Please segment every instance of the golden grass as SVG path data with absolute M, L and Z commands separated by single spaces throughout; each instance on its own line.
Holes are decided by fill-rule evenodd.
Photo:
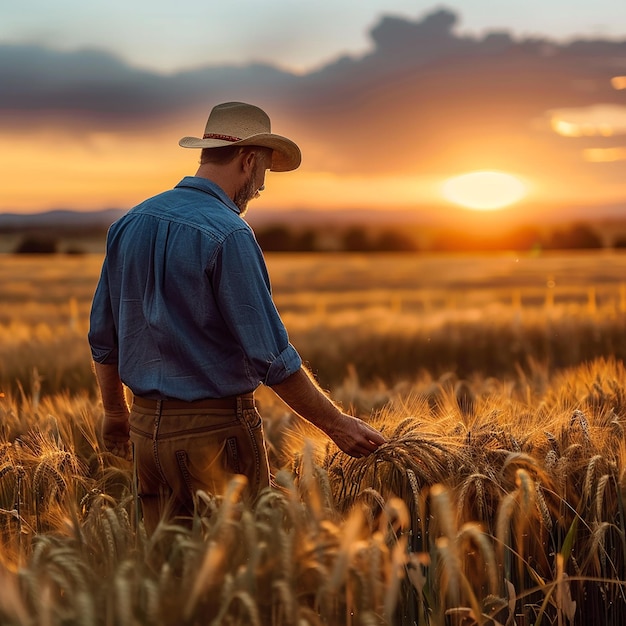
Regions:
M 602 598 L 609 597 L 619 606 L 624 569 L 623 510 L 624 443 L 603 430 L 624 420 L 623 396 L 626 374 L 621 363 L 608 358 L 546 378 L 542 370 L 523 380 L 498 383 L 492 380 L 455 381 L 453 376 L 416 382 L 407 393 L 388 388 L 386 405 L 370 417 L 390 439 L 375 455 L 361 460 L 347 458 L 303 426 L 309 441 L 309 453 L 303 436 L 284 437 L 285 420 L 298 423 L 269 393 L 260 396 L 280 489 L 264 493 L 252 510 L 244 510 L 237 499 L 237 482 L 221 501 L 203 496 L 193 530 L 163 525 L 149 540 L 136 520 L 130 466 L 102 452 L 97 432 L 101 409 L 88 397 L 4 398 L 2 405 L 3 438 L 1 471 L 3 575 L 8 580 L 0 595 L 0 617 L 8 623 L 134 623 L 175 624 L 184 615 L 189 623 L 208 613 L 224 623 L 299 624 L 442 623 L 453 618 L 487 624 L 515 615 L 518 623 L 533 623 L 541 614 L 552 620 L 568 615 L 577 601 L 577 612 L 602 610 Z M 606 623 L 618 623 L 623 614 L 613 608 Z
M 334 397 L 385 432 L 388 442 L 366 459 L 348 459 L 263 388 L 258 395 L 278 488 L 264 493 L 249 510 L 239 502 L 237 481 L 222 498 L 200 493 L 192 528 L 163 525 L 148 539 L 139 520 L 130 465 L 104 452 L 98 435 L 101 407 L 95 396 L 84 333 L 94 265 L 80 269 L 72 258 L 62 269 L 48 268 L 49 291 L 36 300 L 41 284 L 13 288 L 13 302 L 2 300 L 0 340 L 0 541 L 0 624 L 51 624 L 198 624 L 345 625 L 602 623 L 616 626 L 626 621 L 626 527 L 623 495 L 626 491 L 626 371 L 620 356 L 624 321 L 616 306 L 519 310 L 509 305 L 480 316 L 465 308 L 418 315 L 379 309 L 294 317 L 292 339 L 301 338 L 318 363 L 331 363 Z M 8 282 L 37 274 L 37 264 L 25 261 Z M 586 358 L 588 345 L 596 346 L 599 358 Z M 66 273 L 82 276 L 74 290 Z M 317 266 L 331 280 L 330 265 Z M 285 276 L 295 282 L 293 268 Z

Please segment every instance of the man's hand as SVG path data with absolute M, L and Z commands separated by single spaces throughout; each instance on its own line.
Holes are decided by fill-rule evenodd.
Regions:
M 352 457 L 359 458 L 366 456 L 377 450 L 379 446 L 387 441 L 380 432 L 363 421 L 361 419 L 342 413 L 332 426 L 326 428 L 326 432 L 329 436 L 341 450 Z
M 342 451 L 354 457 L 359 458 L 369 455 L 386 441 L 382 434 L 361 420 L 342 412 L 322 390 L 318 387 L 310 373 L 303 367 L 281 383 L 272 386 L 273 390 L 297 413 L 326 433 Z
M 129 429 L 128 412 L 105 412 L 102 427 L 102 437 L 106 449 L 113 454 L 127 460 L 132 460 L 132 454 L 129 436 Z
M 116 365 L 94 363 L 94 369 L 101 394 L 104 410 L 104 418 L 101 432 L 104 444 L 107 450 L 113 454 L 128 460 L 132 460 L 132 453 L 129 438 L 129 409 L 125 398 L 124 389 Z

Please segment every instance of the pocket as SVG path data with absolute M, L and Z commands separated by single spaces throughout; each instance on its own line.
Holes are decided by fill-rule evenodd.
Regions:
M 183 442 L 177 440 L 174 452 L 179 474 L 186 487 L 193 495 L 199 488 L 209 493 L 221 493 L 234 474 L 242 473 L 242 451 L 238 441 L 237 433 L 238 425 L 237 429 L 230 428 L 227 432 L 198 435 L 188 438 Z
M 221 489 L 231 473 L 239 474 L 239 459 L 236 440 L 234 437 L 227 439 L 224 452 L 221 456 L 221 463 L 216 463 L 210 464 L 211 469 L 193 464 L 190 460 L 188 452 L 184 450 L 177 450 L 175 454 L 178 467 L 184 483 L 191 494 L 195 493 L 196 489 L 203 489 L 210 492 L 217 488 Z
M 227 473 L 225 466 L 226 442 L 204 437 L 195 437 L 183 443 L 184 447 L 179 447 L 182 442 L 178 444 L 174 452 L 177 467 L 180 478 L 192 497 L 199 488 L 208 493 L 220 493 L 225 483 L 225 477 Z

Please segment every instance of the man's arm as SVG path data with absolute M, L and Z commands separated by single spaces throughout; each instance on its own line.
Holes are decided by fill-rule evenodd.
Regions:
M 129 437 L 129 409 L 125 397 L 124 388 L 119 376 L 117 365 L 111 364 L 101 364 L 94 361 L 94 370 L 100 391 L 104 409 L 104 417 L 102 425 L 102 436 L 106 449 L 116 455 L 130 460 L 131 456 Z
M 378 431 L 358 418 L 343 413 L 319 387 L 306 369 L 303 367 L 282 382 L 271 386 L 278 396 L 297 413 L 325 432 L 337 445 L 344 452 L 356 458 L 366 456 L 375 451 L 386 440 Z

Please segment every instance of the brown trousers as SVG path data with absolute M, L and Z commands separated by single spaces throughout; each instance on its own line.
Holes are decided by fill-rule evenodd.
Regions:
M 251 394 L 229 399 L 233 408 L 212 408 L 220 401 L 192 402 L 147 400 L 136 398 L 131 408 L 130 419 L 131 438 L 137 470 L 138 489 L 146 531 L 150 536 L 161 519 L 188 524 L 194 513 L 196 493 L 200 490 L 220 496 L 235 473 L 247 477 L 246 499 L 251 502 L 262 489 L 270 485 L 269 467 L 261 417 Z

